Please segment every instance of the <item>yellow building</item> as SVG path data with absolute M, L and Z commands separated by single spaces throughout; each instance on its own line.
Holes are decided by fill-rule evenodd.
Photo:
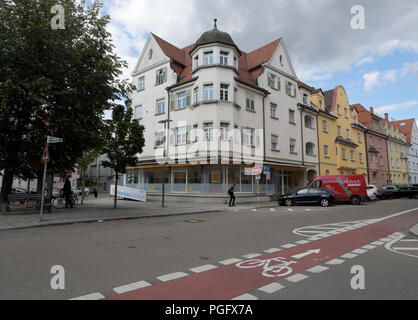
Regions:
M 365 142 L 365 133 L 366 128 L 358 122 L 358 117 L 356 109 L 350 107 L 345 89 L 341 86 L 337 86 L 335 89 L 324 92 L 320 89 L 315 91 L 311 94 L 311 102 L 319 108 L 318 123 L 319 169 L 320 175 L 359 174 L 363 174 L 367 180 L 367 156 Z
M 390 183 L 395 184 L 408 184 L 408 179 L 407 156 L 406 150 L 408 142 L 405 135 L 399 131 L 399 130 L 392 122 L 388 121 L 388 114 L 385 114 L 385 118 L 383 121 L 385 128 L 385 130 L 390 139 L 387 140 L 388 160 L 390 172 Z

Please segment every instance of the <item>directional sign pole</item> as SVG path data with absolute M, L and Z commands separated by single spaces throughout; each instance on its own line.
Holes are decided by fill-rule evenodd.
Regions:
M 47 163 L 45 160 L 44 165 L 43 179 L 42 188 L 41 200 L 40 217 L 40 221 L 42 221 L 43 209 L 45 194 L 45 185 L 46 175 L 47 167 Z

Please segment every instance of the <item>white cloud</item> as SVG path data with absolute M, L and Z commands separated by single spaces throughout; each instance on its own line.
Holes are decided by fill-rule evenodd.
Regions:
M 387 82 L 391 82 L 392 83 L 396 81 L 397 70 L 388 70 L 382 75 L 382 79 Z
M 386 113 L 390 111 L 397 111 L 410 108 L 418 105 L 418 101 L 408 101 L 403 103 L 390 105 L 383 106 L 376 108 L 376 112 L 381 113 Z
M 358 61 L 355 65 L 357 67 L 359 67 L 365 64 L 369 64 L 374 63 L 375 60 L 371 57 L 365 57 Z
M 365 91 L 369 91 L 371 90 L 379 84 L 379 80 L 380 76 L 381 75 L 379 71 L 371 71 L 373 72 L 365 73 L 363 76 L 364 81 L 364 85 L 363 87 Z
M 396 50 L 412 50 L 418 52 L 418 43 L 414 41 L 401 41 L 397 39 L 393 40 L 387 41 L 378 46 L 377 50 L 375 51 L 381 56 L 385 56 L 390 53 L 391 53 Z
M 408 74 L 412 74 L 417 80 L 418 78 L 418 61 L 414 62 L 405 63 L 402 68 L 402 76 L 407 76 Z

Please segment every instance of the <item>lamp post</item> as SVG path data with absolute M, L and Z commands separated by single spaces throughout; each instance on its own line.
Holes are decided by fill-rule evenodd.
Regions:
M 163 172 L 162 194 L 162 207 L 166 206 L 165 205 L 165 166 L 167 158 L 167 153 L 168 137 L 168 124 L 173 120 L 168 119 L 164 119 L 159 121 L 160 124 L 164 124 L 165 137 L 164 152 Z

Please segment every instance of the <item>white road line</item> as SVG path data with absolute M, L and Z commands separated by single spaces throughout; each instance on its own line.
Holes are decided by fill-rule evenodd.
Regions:
M 361 249 L 355 249 L 357 250 L 353 250 L 352 253 L 358 254 L 362 254 L 366 252 L 367 252 L 367 250 Z
M 219 263 L 225 265 L 229 265 L 242 261 L 242 259 L 234 258 L 230 258 L 232 259 L 222 260 L 224 261 L 219 261 Z
M 286 248 L 290 248 L 298 246 L 295 244 L 286 244 L 281 246 L 281 247 Z
M 293 209 L 288 209 L 288 211 L 293 211 Z
M 329 269 L 328 267 L 322 266 L 319 265 L 309 269 L 307 269 L 308 272 L 315 273 L 320 273 Z
M 70 299 L 71 300 L 99 300 L 105 298 L 101 293 L 97 292 L 95 293 L 94 293 L 78 297 Z
M 272 249 L 268 249 L 264 250 L 264 252 L 269 253 L 274 253 L 282 250 L 283 249 L 275 248 L 270 248 Z
M 357 254 L 348 253 L 341 256 L 343 258 L 350 259 L 354 258 L 358 256 Z
M 305 211 L 311 211 L 311 209 L 305 209 Z
M 294 243 L 301 244 L 305 244 L 311 242 L 307 240 L 301 240 Z
M 273 211 L 277 211 L 273 208 L 270 208 L 270 211 L 275 212 Z
M 157 279 L 164 282 L 176 279 L 183 277 L 188 276 L 188 274 L 183 272 L 176 272 L 174 273 L 168 274 L 161 276 L 157 277 Z
M 418 251 L 418 248 L 410 247 L 394 247 L 391 249 L 395 250 L 400 251 Z
M 127 292 L 132 291 L 146 287 L 151 286 L 151 284 L 145 281 L 140 281 L 138 282 L 132 283 L 114 288 L 113 291 L 114 291 L 119 294 Z
M 204 265 L 199 267 L 191 268 L 190 270 L 193 272 L 198 273 L 206 271 L 217 268 L 217 266 L 208 264 L 209 265 Z
M 250 253 L 252 254 L 248 254 L 241 256 L 248 259 L 251 259 L 262 255 L 258 253 Z
M 336 265 L 341 264 L 345 262 L 345 260 L 339 259 L 334 259 L 332 260 L 331 260 L 327 262 L 326 263 L 326 264 L 331 265 Z
M 382 245 L 386 242 L 374 241 L 376 242 L 372 242 L 371 245 L 376 245 L 377 246 Z
M 319 237 L 310 237 L 312 238 L 308 238 L 308 240 L 314 241 L 322 239 Z
M 271 284 L 258 288 L 258 290 L 259 290 L 266 293 L 270 294 L 278 291 L 286 287 L 278 283 L 271 283 Z
M 287 280 L 291 282 L 292 282 L 296 283 L 308 278 L 309 277 L 303 274 L 295 274 L 285 279 Z
M 418 240 L 418 239 L 404 239 L 399 241 L 403 242 L 417 242 Z
M 366 245 L 361 248 L 366 249 L 368 250 L 376 248 L 376 246 L 372 245 Z
M 323 229 L 322 231 L 318 230 L 317 231 L 307 230 L 308 231 L 303 231 L 303 233 L 313 233 L 322 234 L 323 233 Z
M 389 242 L 394 239 L 387 238 L 383 238 L 379 240 L 385 242 Z
M 250 294 L 244 294 L 242 295 L 234 298 L 231 300 L 257 300 L 259 299 L 255 296 Z
M 256 212 L 258 210 L 256 209 L 252 209 L 253 212 Z

